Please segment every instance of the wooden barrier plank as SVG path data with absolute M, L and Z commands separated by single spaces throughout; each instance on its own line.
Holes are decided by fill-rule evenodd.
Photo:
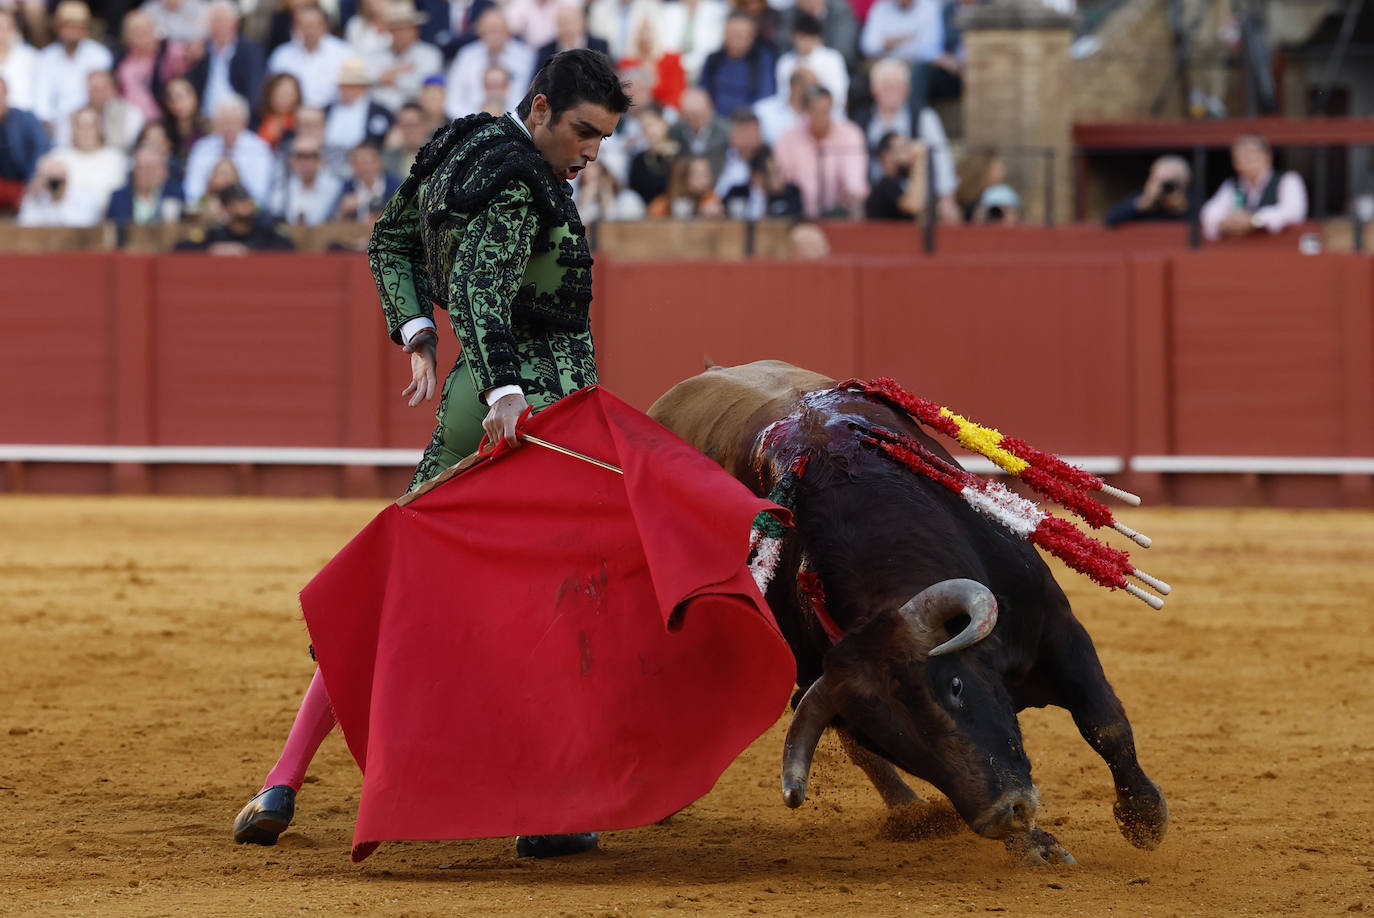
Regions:
M 1345 448 L 1342 433 L 1344 396 L 1342 375 L 1343 333 L 1339 256 L 1313 257 L 1292 253 L 1272 253 L 1261 256 L 1252 253 L 1215 251 L 1208 253 L 1180 253 L 1174 257 L 1175 450 L 1186 455 L 1339 455 Z
M 155 294 L 152 276 L 152 258 L 131 256 L 114 259 L 111 292 L 112 407 L 113 443 L 117 445 L 146 445 L 156 442 L 155 421 L 153 333 L 155 309 Z M 151 486 L 147 465 L 141 462 L 115 463 L 113 470 L 115 490 L 121 493 L 147 493 Z
M 1088 455 L 1125 455 L 1129 439 L 1126 274 L 1122 259 L 1096 256 L 1024 257 L 979 256 L 918 261 L 868 260 L 859 263 L 862 367 L 864 376 L 890 375 L 912 391 L 1050 451 Z

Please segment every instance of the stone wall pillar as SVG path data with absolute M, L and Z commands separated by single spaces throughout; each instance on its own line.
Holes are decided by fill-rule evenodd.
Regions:
M 1008 183 L 1020 193 L 1027 222 L 1042 223 L 1049 215 L 1057 225 L 1071 217 L 1071 131 L 1075 93 L 1071 81 L 1069 48 L 1073 38 L 1073 20 L 1044 6 L 1039 0 L 995 0 L 965 8 L 961 16 L 966 51 L 963 106 L 966 151 L 988 144 L 1001 149 L 1008 172 Z M 1047 165 L 1046 149 L 1052 151 L 1052 165 Z

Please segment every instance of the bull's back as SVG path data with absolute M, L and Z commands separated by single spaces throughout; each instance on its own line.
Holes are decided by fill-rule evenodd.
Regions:
M 765 427 L 795 410 L 799 399 L 807 393 L 834 385 L 835 380 L 781 361 L 764 360 L 732 367 L 716 367 L 676 384 L 648 409 L 651 416 L 743 481 L 756 485 L 750 464 L 750 454 L 755 438 Z

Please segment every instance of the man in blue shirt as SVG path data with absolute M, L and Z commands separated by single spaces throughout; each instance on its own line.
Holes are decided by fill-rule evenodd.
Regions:
M 775 76 L 777 57 L 773 48 L 758 37 L 757 26 L 747 13 L 735 12 L 726 21 L 722 48 L 708 56 L 702 68 L 700 84 L 710 95 L 716 111 L 725 118 L 776 92 Z
M 32 177 L 38 160 L 51 147 L 48 135 L 36 117 L 30 112 L 12 108 L 8 104 L 8 87 L 4 79 L 0 76 L 0 213 L 17 213 L 27 183 Z

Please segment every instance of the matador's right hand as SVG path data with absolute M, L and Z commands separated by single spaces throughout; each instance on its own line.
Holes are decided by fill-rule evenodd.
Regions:
M 483 422 L 483 426 L 488 440 L 494 445 L 503 438 L 509 447 L 516 447 L 520 445 L 517 432 L 517 425 L 529 405 L 523 394 L 512 393 L 502 397 L 492 404 Z
M 408 406 L 413 407 L 432 398 L 437 390 L 437 333 L 432 329 L 426 328 L 416 333 L 404 348 L 405 352 L 410 354 L 412 374 L 412 381 L 402 392 L 403 397 L 409 397 Z

